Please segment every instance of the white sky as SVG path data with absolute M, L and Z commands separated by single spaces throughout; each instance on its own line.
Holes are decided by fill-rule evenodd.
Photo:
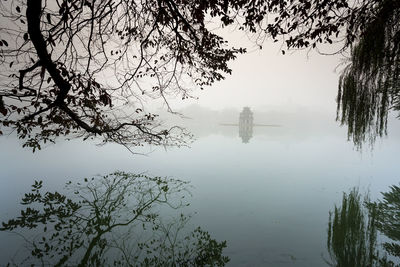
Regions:
M 194 94 L 200 99 L 174 102 L 175 107 L 185 106 L 192 103 L 196 103 L 202 106 L 214 109 L 221 109 L 233 107 L 238 108 L 249 106 L 256 108 L 283 108 L 288 109 L 292 107 L 305 106 L 332 112 L 336 111 L 336 99 L 339 72 L 335 70 L 340 61 L 340 56 L 324 56 L 312 51 L 307 57 L 307 51 L 292 51 L 282 55 L 280 48 L 280 44 L 267 40 L 262 50 L 255 49 L 253 44 L 236 32 L 224 37 L 229 40 L 231 45 L 249 47 L 252 52 L 240 56 L 230 64 L 233 74 L 221 82 L 217 82 L 212 86 Z

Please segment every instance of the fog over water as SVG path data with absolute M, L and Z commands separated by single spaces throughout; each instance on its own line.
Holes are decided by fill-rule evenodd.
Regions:
M 137 151 L 147 155 L 133 155 L 121 146 L 109 145 L 97 147 L 93 141 L 82 142 L 78 140 L 60 142 L 55 145 L 50 145 L 37 153 L 33 154 L 21 148 L 14 136 L 4 137 L 0 140 L 1 147 L 2 177 L 5 185 L 0 188 L 0 215 L 2 220 L 17 215 L 22 194 L 28 190 L 34 179 L 44 180 L 47 189 L 60 190 L 66 181 L 119 170 L 178 178 L 190 181 L 193 186 L 190 210 L 197 213 L 190 224 L 200 225 L 211 233 L 214 238 L 227 241 L 226 253 L 231 259 L 230 266 L 322 266 L 326 255 L 326 236 L 329 211 L 340 201 L 342 192 L 354 186 L 358 186 L 365 191 L 369 190 L 373 198 L 378 198 L 391 184 L 398 184 L 399 167 L 397 163 L 397 155 L 400 144 L 398 123 L 394 119 L 389 130 L 390 137 L 378 142 L 372 152 L 367 148 L 361 153 L 355 150 L 351 142 L 346 141 L 346 129 L 338 126 L 334 112 L 323 112 L 304 107 L 289 111 L 272 109 L 268 110 L 252 108 L 255 124 L 277 124 L 281 127 L 254 127 L 252 136 L 247 144 L 239 136 L 238 120 L 241 109 L 236 108 L 216 110 L 193 105 L 180 110 L 186 118 L 162 116 L 166 123 L 185 125 L 196 137 L 190 147 L 174 148 L 144 148 Z M 6 259 L 10 251 L 14 251 L 18 243 L 11 234 L 1 233 L 0 249 L 2 259 Z
M 359 152 L 347 138 L 346 128 L 336 122 L 336 98 L 338 74 L 335 70 L 339 63 L 339 56 L 322 56 L 312 52 L 307 58 L 307 50 L 281 56 L 278 43 L 240 57 L 232 63 L 233 75 L 203 91 L 194 93 L 200 100 L 171 101 L 172 108 L 183 116 L 172 115 L 153 107 L 167 125 L 180 125 L 187 128 L 195 137 L 189 147 L 145 147 L 135 150 L 138 154 L 133 154 L 121 146 L 110 144 L 96 147 L 96 141 L 60 141 L 54 145 L 46 145 L 42 150 L 35 153 L 21 147 L 22 142 L 13 135 L 0 137 L 0 160 L 2 185 L 0 189 L 0 220 L 4 221 L 19 214 L 21 197 L 28 191 L 34 180 L 43 180 L 47 190 L 61 190 L 67 180 L 77 180 L 99 174 L 106 174 L 116 170 L 182 179 L 191 182 L 193 195 L 188 211 L 197 213 L 189 224 L 199 226 L 210 232 L 214 239 L 227 241 L 227 247 L 223 252 L 232 259 L 227 266 L 324 266 L 328 255 L 326 244 L 329 211 L 341 201 L 343 192 L 357 185 L 362 192 L 370 191 L 373 199 L 377 198 L 393 184 L 399 184 L 398 152 L 400 147 L 400 126 L 397 118 L 391 118 L 389 125 L 389 136 L 377 141 L 372 151 L 367 145 Z M 5 264 L 23 242 L 12 234 L 0 232 L 0 265 Z M 272 127 L 254 125 L 247 144 L 239 135 L 239 115 L 245 105 L 251 108 L 255 124 L 276 126 Z

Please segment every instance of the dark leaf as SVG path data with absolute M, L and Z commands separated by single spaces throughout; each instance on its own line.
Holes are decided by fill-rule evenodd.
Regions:
M 7 114 L 7 110 L 4 105 L 4 103 L 1 95 L 0 97 L 0 113 L 2 113 L 5 117 Z M 3 123 L 4 125 L 4 122 Z

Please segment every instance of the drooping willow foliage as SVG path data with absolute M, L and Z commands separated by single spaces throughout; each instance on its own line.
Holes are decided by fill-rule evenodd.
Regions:
M 396 0 L 386 0 L 384 1 L 371 1 L 371 7 L 362 9 L 358 12 L 368 11 L 365 15 L 359 16 L 353 27 L 358 28 L 361 32 L 360 37 L 351 49 L 350 63 L 344 70 L 340 78 L 337 102 L 337 119 L 344 125 L 348 125 L 348 138 L 352 140 L 359 149 L 365 141 L 369 141 L 371 145 L 378 136 L 386 135 L 389 110 L 400 111 L 400 105 L 400 3 Z

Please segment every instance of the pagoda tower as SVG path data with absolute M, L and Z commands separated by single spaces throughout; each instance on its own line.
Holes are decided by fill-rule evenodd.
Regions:
M 253 113 L 250 109 L 249 107 L 244 107 L 242 111 L 239 116 L 239 135 L 242 139 L 243 144 L 244 143 L 248 143 L 252 136 L 253 132 Z

